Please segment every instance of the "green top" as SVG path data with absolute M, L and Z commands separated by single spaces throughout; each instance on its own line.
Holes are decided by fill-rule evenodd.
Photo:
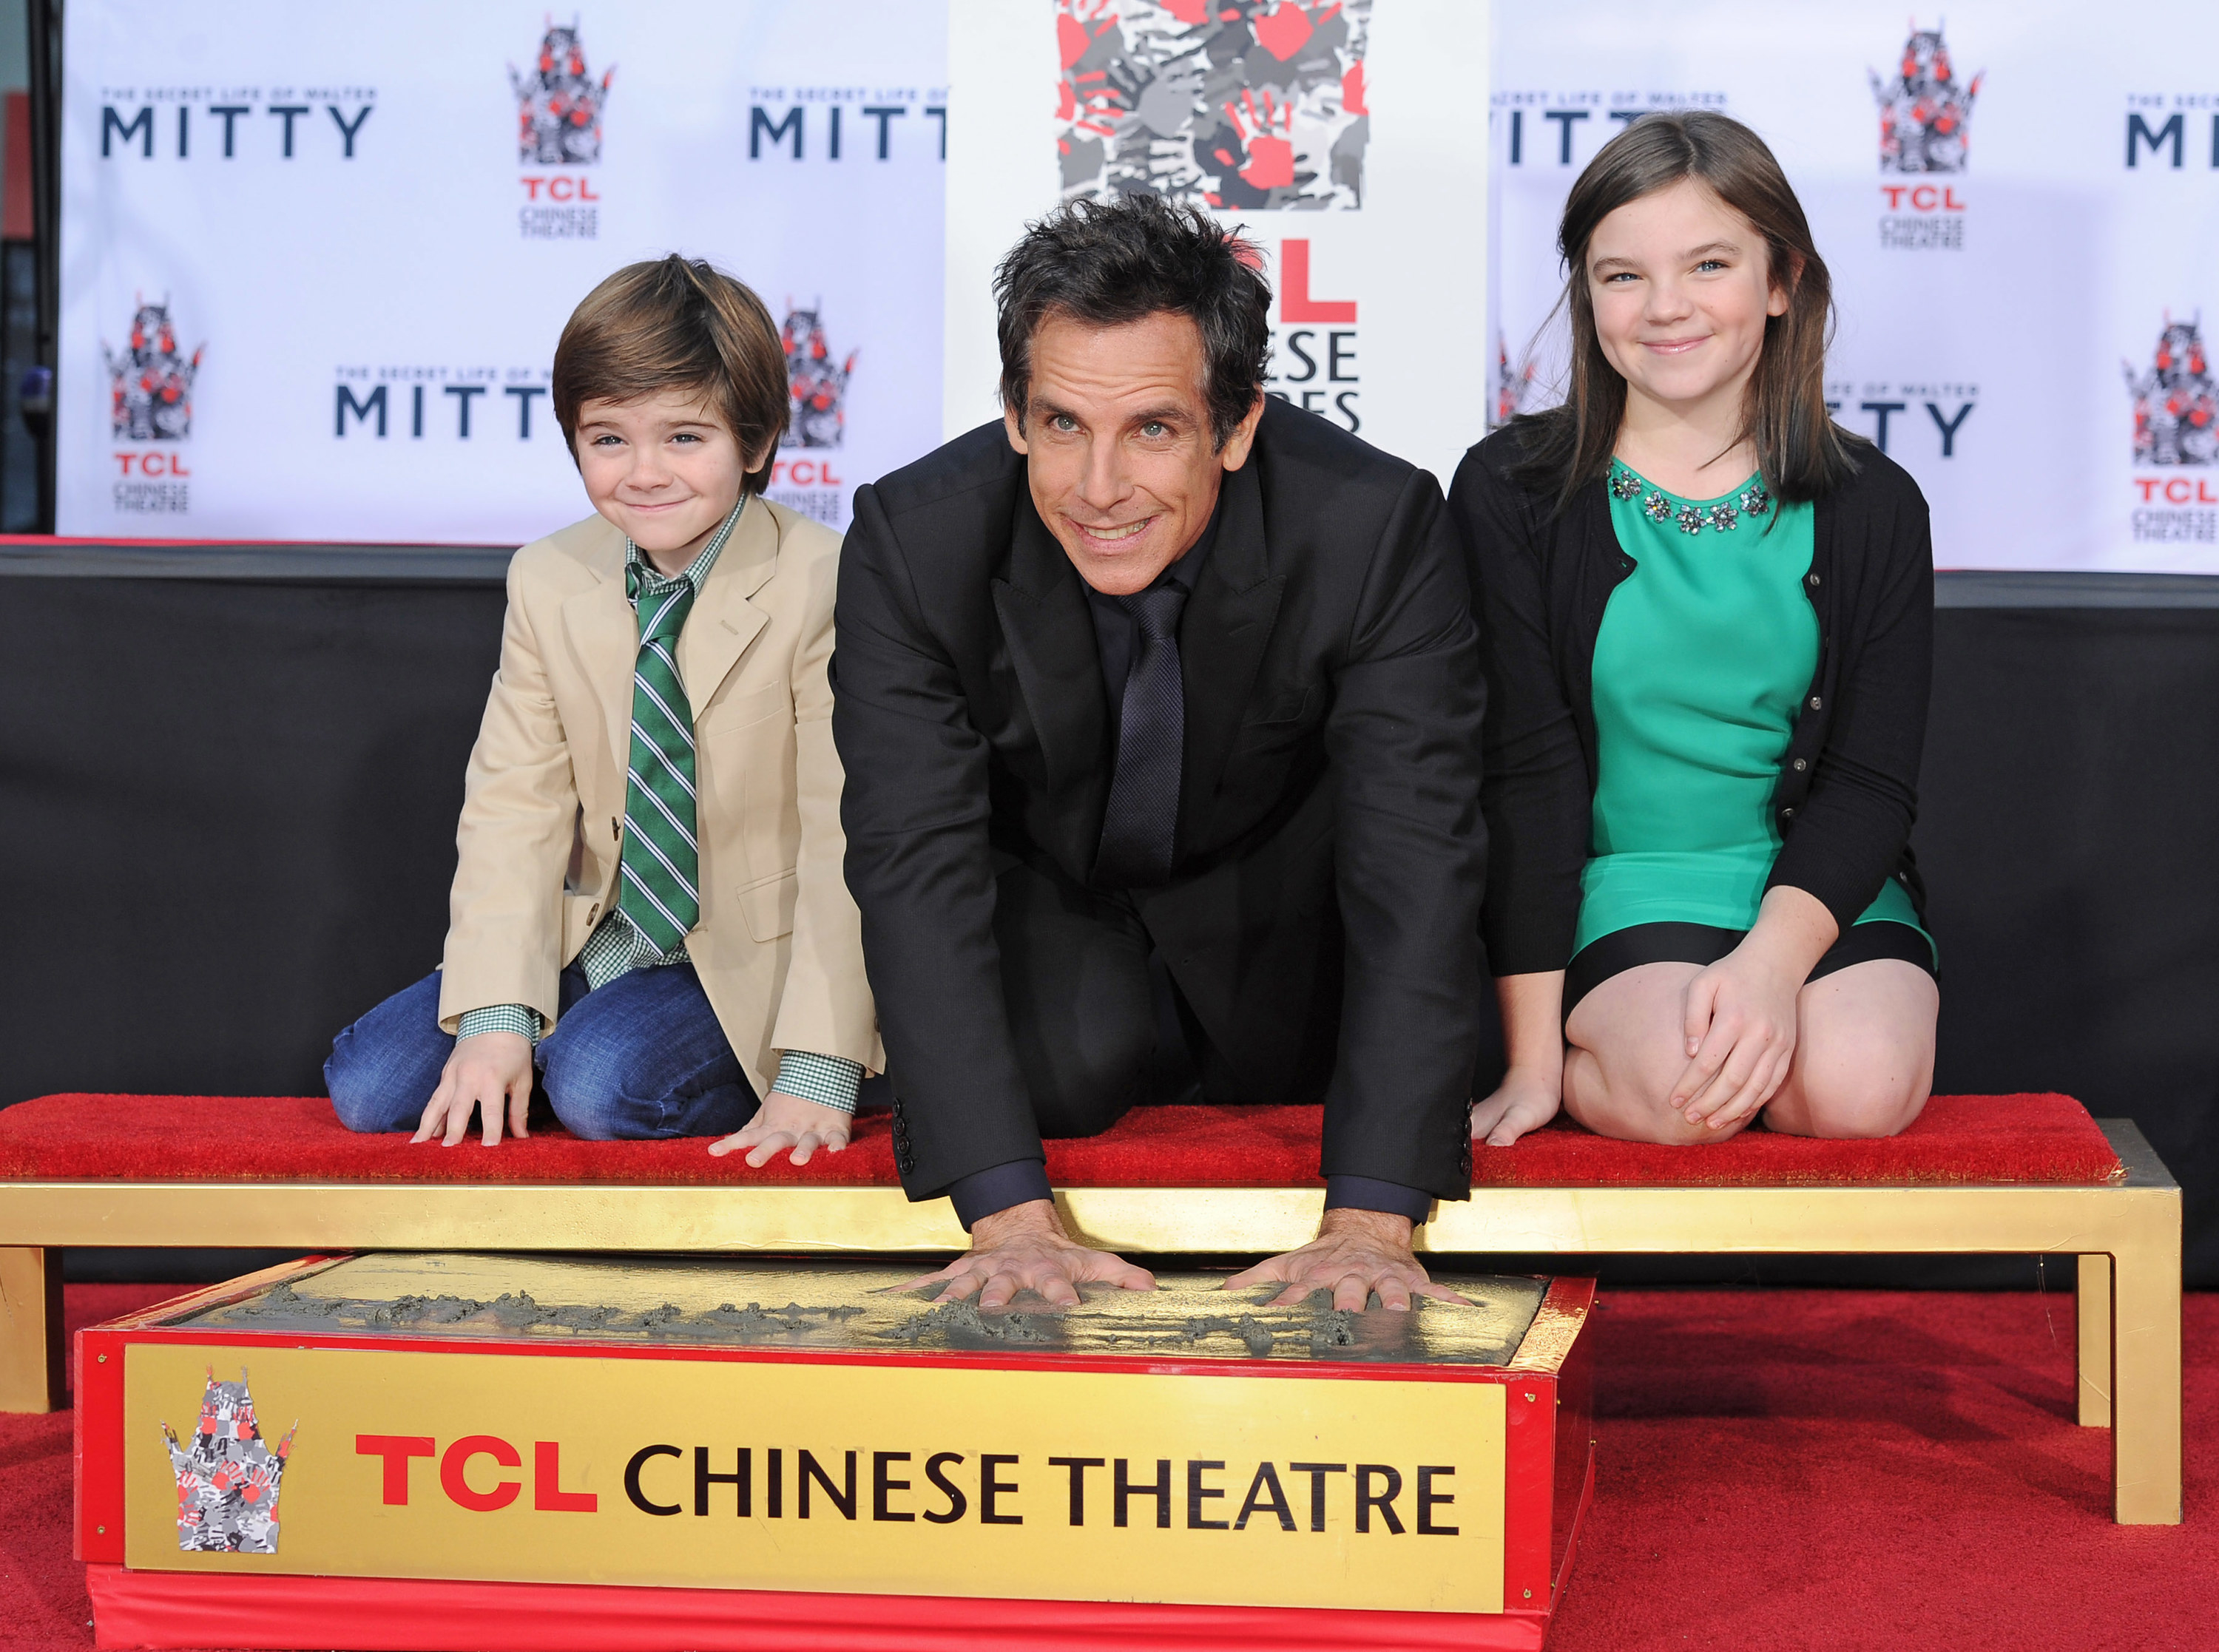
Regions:
M 1801 586 L 1813 556 L 1813 506 L 1775 503 L 1757 478 L 1729 494 L 1698 502 L 1666 493 L 1614 461 L 1607 482 L 1612 523 L 1622 549 L 1638 565 L 1608 598 L 1591 670 L 1599 767 L 1575 950 L 1619 930 L 1649 922 L 1684 922 L 1744 931 L 1753 927 L 1781 840 L 1770 806 L 1802 698 L 1818 668 L 1818 621 Z M 1892 878 L 1857 922 L 1894 921 L 1919 927 L 1909 894 Z

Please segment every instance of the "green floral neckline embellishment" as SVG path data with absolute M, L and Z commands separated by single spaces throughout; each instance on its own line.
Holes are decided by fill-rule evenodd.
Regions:
M 1771 511 L 1773 498 L 1760 481 L 1753 481 L 1737 494 L 1706 506 L 1679 501 L 1646 481 L 1620 461 L 1613 460 L 1607 484 L 1612 497 L 1621 501 L 1638 501 L 1637 508 L 1650 521 L 1659 525 L 1672 522 L 1685 534 L 1697 535 L 1706 528 L 1725 533 L 1737 528 L 1742 516 L 1760 517 Z

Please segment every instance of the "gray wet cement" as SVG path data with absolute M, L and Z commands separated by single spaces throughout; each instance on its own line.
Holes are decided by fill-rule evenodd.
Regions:
M 1336 1310 L 1324 1290 L 1291 1305 L 1274 1306 L 1278 1286 L 1225 1292 L 1222 1273 L 1164 1273 L 1153 1292 L 1088 1286 L 1079 1306 L 1060 1310 L 1028 1294 L 1005 1309 L 984 1310 L 969 1301 L 935 1301 L 939 1286 L 914 1286 L 916 1270 L 816 1261 L 720 1263 L 693 1258 L 388 1256 L 349 1258 L 183 1318 L 179 1326 L 276 1332 L 780 1347 L 842 1352 L 1043 1352 L 1231 1359 L 1504 1365 L 1517 1353 L 1549 1282 L 1528 1276 L 1439 1277 L 1464 1300 L 1452 1303 L 1420 1297 L 1409 1310 Z

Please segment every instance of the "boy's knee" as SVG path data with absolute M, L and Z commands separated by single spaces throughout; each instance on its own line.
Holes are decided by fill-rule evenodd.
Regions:
M 643 1140 L 666 1135 L 668 1109 L 662 1098 L 640 1096 L 635 1078 L 611 1052 L 571 1049 L 563 1051 L 560 1059 L 551 1059 L 541 1078 L 548 1100 L 558 1121 L 573 1136 L 593 1140 Z
M 348 1130 L 361 1133 L 386 1133 L 415 1127 L 430 1097 L 429 1093 L 413 1100 L 397 1095 L 379 1063 L 361 1059 L 344 1034 L 324 1067 L 327 1092 L 341 1124 Z

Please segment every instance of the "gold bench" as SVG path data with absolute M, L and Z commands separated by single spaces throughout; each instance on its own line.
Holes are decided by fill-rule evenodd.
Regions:
M 2181 1517 L 2181 1206 L 2179 1188 L 2130 1121 L 2098 1121 L 2127 1170 L 2123 1180 L 2099 1184 L 1488 1187 L 1467 1203 L 1442 1204 L 1419 1236 L 1420 1251 L 1481 1271 L 1491 1255 L 2023 1253 L 2077 1258 L 2079 1422 L 2113 1430 L 2116 1519 L 2125 1524 L 2177 1524 Z M 959 1251 L 967 1241 L 945 1201 L 913 1204 L 895 1187 L 53 1180 L 0 1182 L 0 1410 L 37 1413 L 65 1403 L 59 1255 L 68 1246 L 158 1247 L 190 1243 L 304 1251 L 400 1250 L 917 1254 Z M 1137 1257 L 1286 1250 L 1312 1236 L 1321 1202 L 1316 1187 L 1072 1187 L 1058 1195 L 1067 1223 L 1096 1245 Z

